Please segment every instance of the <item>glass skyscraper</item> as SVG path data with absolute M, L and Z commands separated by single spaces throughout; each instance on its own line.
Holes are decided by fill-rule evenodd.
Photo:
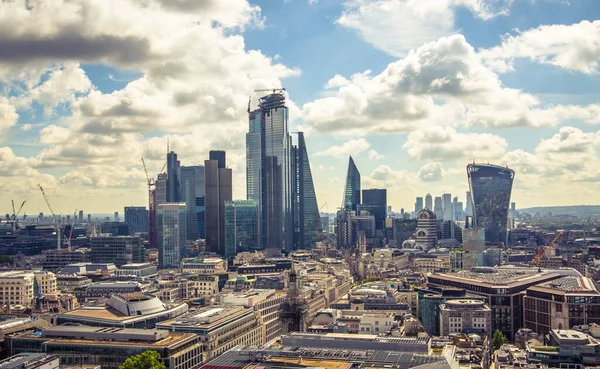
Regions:
M 472 199 L 474 223 L 476 227 L 485 229 L 485 241 L 496 243 L 501 242 L 506 243 L 508 214 L 511 193 L 514 176 L 514 171 L 506 167 L 486 164 L 468 164 L 467 169 L 468 180 Z
M 386 229 L 387 205 L 387 193 L 386 189 L 366 189 L 362 191 L 362 204 L 358 208 L 359 212 L 365 210 L 375 217 L 375 229 Z
M 167 201 L 172 203 L 180 201 L 180 163 L 177 158 L 177 154 L 171 150 L 167 155 Z
M 349 211 L 357 211 L 357 208 L 361 201 L 361 185 L 360 174 L 354 162 L 352 157 L 350 155 L 347 174 L 343 201 L 342 208 Z
M 187 214 L 186 203 L 165 203 L 157 205 L 157 224 L 159 263 L 159 268 L 177 268 L 182 258 L 186 257 L 187 250 L 186 246 L 187 236 L 186 228 L 187 222 L 186 218 Z
M 187 209 L 187 240 L 196 240 L 201 238 L 205 238 L 204 219 L 204 208 L 203 204 L 204 198 L 204 166 L 183 166 L 180 171 L 181 175 L 180 179 L 181 201 L 186 203 Z M 198 198 L 202 198 L 202 206 L 198 206 Z
M 206 241 L 206 250 L 217 253 L 221 255 L 225 255 L 225 202 L 232 200 L 232 170 L 225 167 L 224 156 L 223 151 L 223 161 L 218 160 L 205 160 L 205 176 L 204 180 L 205 184 L 205 188 L 204 192 Z
M 148 211 L 145 207 L 131 206 L 129 207 L 125 207 L 124 210 L 125 223 L 127 223 L 129 230 L 129 234 L 142 233 L 148 232 Z
M 260 249 L 258 233 L 258 207 L 256 201 L 252 200 L 234 200 L 225 202 L 225 258 L 233 258 L 238 252 L 252 252 Z
M 259 99 L 259 108 L 249 113 L 249 131 L 246 136 L 247 199 L 256 201 L 258 205 L 260 245 L 272 253 L 278 253 L 284 248 L 288 251 L 292 251 L 294 234 L 293 203 L 292 194 L 294 182 L 291 155 L 292 147 L 291 138 L 288 131 L 288 109 L 285 103 L 285 94 L 277 92 Z

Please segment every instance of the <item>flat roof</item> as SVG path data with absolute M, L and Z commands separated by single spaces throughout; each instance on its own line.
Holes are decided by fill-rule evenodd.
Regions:
M 589 278 L 572 276 L 566 276 L 561 278 L 560 278 L 534 286 L 530 287 L 530 289 L 541 290 L 545 292 L 553 292 L 560 291 L 558 292 L 577 293 L 579 294 L 584 293 L 588 293 L 592 295 L 599 295 L 593 283 Z
M 545 270 L 539 271 L 537 267 L 529 268 L 530 267 L 498 268 L 485 268 L 481 267 L 470 270 L 463 270 L 458 272 L 436 273 L 432 274 L 429 278 L 439 277 L 450 280 L 475 284 L 483 284 L 489 287 L 511 287 L 533 282 L 540 279 L 545 279 L 561 275 L 553 271 Z
M 235 320 L 253 310 L 253 308 L 248 308 L 241 306 L 225 306 L 217 308 L 213 307 L 190 312 L 176 318 L 163 322 L 157 323 L 157 326 L 164 327 L 188 327 L 202 329 L 210 329 L 223 323 L 230 320 Z

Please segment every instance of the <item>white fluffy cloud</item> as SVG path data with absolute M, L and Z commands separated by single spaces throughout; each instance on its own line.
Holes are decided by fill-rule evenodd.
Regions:
M 370 151 L 369 149 L 368 155 L 369 159 L 374 160 L 380 160 L 384 158 L 384 155 L 379 153 L 375 150 L 371 149 Z
M 361 137 L 360 139 L 351 140 L 346 142 L 339 146 L 332 146 L 326 149 L 315 154 L 317 156 L 322 156 L 345 157 L 358 154 L 366 150 L 370 147 L 370 143 Z
M 16 124 L 19 117 L 14 106 L 10 104 L 8 100 L 4 97 L 0 97 L 0 142 L 3 140 L 4 136 L 9 129 Z
M 441 181 L 444 177 L 445 173 L 443 169 L 442 163 L 438 162 L 430 162 L 421 167 L 418 173 L 419 178 L 424 182 L 434 182 Z
M 525 58 L 540 64 L 548 64 L 571 70 L 587 73 L 593 73 L 598 71 L 598 62 L 600 58 L 600 21 L 596 20 L 592 22 L 586 21 L 570 25 L 542 25 L 537 28 L 505 35 L 500 45 L 489 49 L 481 50 L 480 55 L 490 67 L 500 72 L 513 70 L 513 60 L 519 58 Z

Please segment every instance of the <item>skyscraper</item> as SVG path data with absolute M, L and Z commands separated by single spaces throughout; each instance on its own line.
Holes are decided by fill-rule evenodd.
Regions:
M 79 210 L 79 214 L 78 219 L 79 217 L 78 221 L 81 223 L 83 223 L 84 219 L 84 214 L 83 210 Z
M 171 151 L 167 155 L 167 201 L 172 203 L 180 201 L 180 163 L 177 158 L 177 154 Z
M 432 195 L 429 193 L 428 193 L 425 198 L 425 208 L 426 208 L 433 211 L 433 202 Z
M 479 228 L 485 228 L 485 238 L 486 242 L 504 242 L 506 245 L 508 213 L 511 193 L 514 176 L 514 171 L 508 168 L 489 164 L 476 164 L 474 163 L 467 166 L 467 172 L 473 207 L 474 224 Z
M 375 217 L 375 229 L 386 229 L 386 222 L 387 214 L 386 210 L 387 206 L 387 189 L 367 189 L 362 191 L 362 203 L 359 207 L 359 212 L 363 210 L 369 211 L 369 213 Z
M 433 210 L 435 214 L 437 219 L 442 219 L 443 213 L 443 206 L 442 197 L 440 197 L 436 196 L 434 200 L 434 208 Z
M 291 138 L 288 131 L 288 110 L 283 92 L 276 92 L 259 99 L 259 108 L 249 113 L 249 131 L 246 136 L 246 142 L 247 198 L 258 203 L 260 226 L 259 230 L 260 234 L 261 246 L 271 253 L 279 253 L 284 246 L 288 251 L 292 249 L 294 234 L 293 204 L 292 191 L 294 186 L 291 153 L 292 149 Z
M 252 200 L 234 200 L 225 202 L 225 256 L 227 258 L 233 258 L 238 252 L 252 252 L 261 249 L 258 237 L 258 207 L 256 201 Z
M 187 209 L 187 240 L 195 240 L 201 238 L 205 238 L 204 219 L 204 210 L 203 205 L 198 207 L 198 198 L 203 198 L 205 190 L 204 185 L 205 174 L 203 166 L 182 166 L 180 171 L 181 173 L 180 187 L 181 191 L 181 201 L 186 203 Z
M 124 209 L 125 223 L 127 223 L 129 230 L 129 234 L 142 233 L 148 232 L 148 210 L 144 207 L 125 207 Z
M 157 205 L 157 229 L 159 264 L 159 268 L 177 268 L 182 258 L 186 257 L 186 241 L 187 239 L 186 222 L 187 211 L 185 203 L 165 203 Z
M 156 184 L 156 205 L 160 204 L 168 202 L 167 201 L 167 173 L 161 173 L 157 175 Z
M 443 205 L 443 220 L 453 220 L 453 216 L 454 212 L 453 210 L 451 194 L 450 193 L 446 193 L 442 195 Z
M 357 168 L 354 162 L 352 157 L 350 155 L 349 160 L 343 203 L 342 206 L 345 210 L 353 211 L 357 211 L 357 207 L 361 201 L 361 184 L 360 173 Z
M 310 249 L 312 246 L 311 241 L 313 234 L 322 232 L 322 226 L 310 165 L 303 132 L 298 132 L 298 145 L 292 149 L 293 155 L 293 163 L 295 180 L 293 188 L 294 210 L 294 226 L 295 230 L 294 249 Z
M 220 167 L 219 160 L 206 160 L 204 168 L 205 172 L 204 178 L 205 186 L 205 218 L 206 240 L 206 250 L 224 255 L 225 253 L 225 202 L 232 200 L 232 170 L 228 168 L 224 168 L 226 163 L 222 163 L 224 167 Z
M 422 209 L 423 211 L 423 197 L 416 197 L 415 208 L 415 213 L 417 213 L 418 214 Z
M 218 163 L 218 168 L 226 168 L 226 152 L 221 150 L 211 150 L 209 153 L 209 160 L 216 160 Z
M 468 216 L 473 216 L 473 209 L 471 193 L 472 192 L 468 191 L 466 193 L 466 204 L 465 215 Z

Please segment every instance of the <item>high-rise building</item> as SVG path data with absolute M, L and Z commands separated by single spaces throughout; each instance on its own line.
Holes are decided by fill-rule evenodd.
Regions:
M 180 202 L 180 163 L 177 158 L 177 154 L 171 150 L 167 155 L 167 197 L 166 201 L 172 203 Z
M 225 202 L 225 252 L 224 256 L 227 258 L 233 258 L 238 252 L 253 252 L 261 249 L 258 237 L 258 207 L 256 201 L 252 200 L 234 200 Z
M 84 215 L 83 210 L 79 210 L 79 217 L 78 221 L 81 223 L 83 223 L 84 219 Z
M 129 235 L 129 231 L 128 224 L 124 222 L 112 221 L 104 221 L 100 226 L 100 232 L 105 234 L 109 234 L 112 236 L 125 236 Z M 109 217 L 106 218 L 110 219 Z
M 423 211 L 423 197 L 416 197 L 415 208 L 415 213 L 417 213 L 418 214 L 422 209 Z
M 472 192 L 468 191 L 466 193 L 466 203 L 465 216 L 473 216 L 473 207 L 471 193 Z
M 209 160 L 216 160 L 218 163 L 218 168 L 226 168 L 226 152 L 221 150 L 211 150 L 209 153 Z
M 435 197 L 434 202 L 434 208 L 433 210 L 435 214 L 437 219 L 442 219 L 443 215 L 443 206 L 442 197 Z
M 514 176 L 514 171 L 508 168 L 489 164 L 469 164 L 467 167 L 467 173 L 472 200 L 474 213 L 474 224 L 479 228 L 484 228 L 486 242 L 498 243 L 499 242 L 507 243 L 507 226 L 511 192 Z
M 125 222 L 128 226 L 129 230 L 129 234 L 142 233 L 148 232 L 148 210 L 144 207 L 125 207 L 124 210 Z
M 387 214 L 386 215 L 387 199 L 387 193 L 386 189 L 367 189 L 362 191 L 362 204 L 358 206 L 358 215 L 362 211 L 367 211 L 375 217 L 375 229 L 386 229 L 385 225 Z
M 294 182 L 293 190 L 294 210 L 293 214 L 294 218 L 295 237 L 294 242 L 294 249 L 308 249 L 312 248 L 312 235 L 322 232 L 322 226 L 310 165 L 303 132 L 298 132 L 298 145 L 292 147 L 292 151 Z
M 345 187 L 344 197 L 342 207 L 346 210 L 353 211 L 357 211 L 357 207 L 361 201 L 361 182 L 360 173 L 357 168 L 354 162 L 352 157 L 350 155 L 349 161 Z
M 90 258 L 93 263 L 113 263 L 118 267 L 126 264 L 143 262 L 145 258 L 145 252 L 142 245 L 142 241 L 139 237 L 127 236 L 111 236 L 109 237 L 94 237 L 90 238 L 90 247 L 91 249 Z
M 259 99 L 259 108 L 249 113 L 249 131 L 246 136 L 246 142 L 247 198 L 258 203 L 260 226 L 259 230 L 260 234 L 261 246 L 271 253 L 279 253 L 284 246 L 288 251 L 292 249 L 294 234 L 294 227 L 292 190 L 294 186 L 291 153 L 291 138 L 288 131 L 288 109 L 285 103 L 285 96 L 281 91 L 266 96 Z
M 204 219 L 205 214 L 204 209 L 204 201 L 205 185 L 204 181 L 205 177 L 204 166 L 181 166 L 181 173 L 180 182 L 181 201 L 186 203 L 187 209 L 187 240 L 196 240 L 201 238 L 205 238 Z M 199 201 L 203 205 L 198 205 Z M 202 200 L 198 201 L 200 197 Z
M 224 256 L 225 252 L 225 202 L 232 200 L 232 170 L 224 167 L 220 168 L 219 160 L 206 160 L 204 168 L 205 170 L 205 175 L 204 179 L 205 183 L 205 218 L 206 240 L 206 248 L 208 251 L 218 253 Z
M 463 203 L 458 201 L 458 197 L 454 197 L 453 200 L 452 207 L 453 205 L 453 220 L 460 221 L 464 220 L 464 218 Z
M 187 251 L 186 247 L 187 233 L 186 228 L 187 222 L 186 218 L 187 214 L 186 203 L 165 203 L 157 205 L 157 229 L 159 264 L 159 268 L 177 268 L 182 258 L 186 257 Z
M 428 193 L 425 198 L 425 208 L 430 209 L 428 210 L 433 210 L 433 199 L 431 194 L 429 193 Z
M 119 221 L 119 214 L 118 212 L 114 212 L 114 221 L 117 222 Z
M 91 214 L 88 214 L 87 217 L 87 222 L 90 223 L 91 223 Z M 43 217 L 43 213 L 39 213 L 42 214 L 42 219 Z
M 445 220 L 453 220 L 453 213 L 452 199 L 451 194 L 447 193 L 446 193 L 442 195 L 443 207 L 443 217 L 441 217 Z
M 167 202 L 167 181 L 168 177 L 167 173 L 161 173 L 157 175 L 157 178 L 155 182 L 156 186 L 155 185 L 156 191 L 156 205 L 162 204 Z

